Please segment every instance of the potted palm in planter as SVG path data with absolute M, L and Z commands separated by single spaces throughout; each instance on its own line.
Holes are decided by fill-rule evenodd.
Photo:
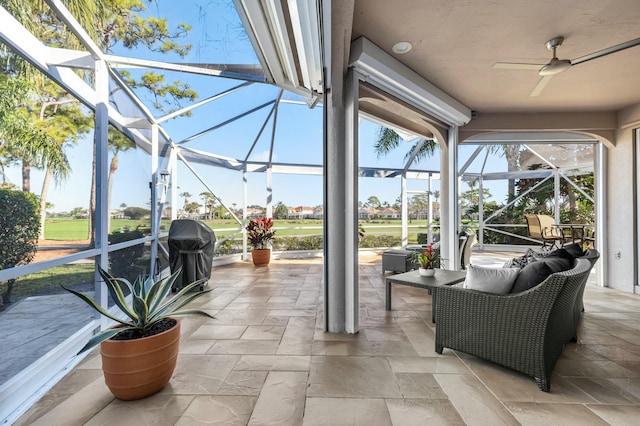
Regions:
M 276 231 L 272 231 L 273 221 L 271 218 L 261 218 L 263 217 L 250 220 L 246 227 L 247 233 L 247 238 L 252 247 L 252 259 L 255 266 L 269 265 L 270 260 L 270 255 L 271 251 L 270 247 L 271 241 L 274 237 Z
M 192 309 L 182 309 L 188 304 L 211 290 L 201 290 L 186 294 L 203 283 L 199 280 L 183 287 L 181 291 L 167 299 L 171 292 L 172 286 L 179 274 L 179 270 L 168 277 L 154 282 L 152 278 L 135 280 L 133 286 L 128 280 L 114 277 L 99 267 L 100 273 L 115 304 L 128 319 L 123 320 L 109 313 L 94 300 L 84 294 L 62 286 L 66 290 L 76 295 L 101 314 L 119 323 L 114 327 L 101 331 L 91 338 L 78 354 L 86 351 L 100 344 L 101 348 L 102 366 L 106 384 L 116 397 L 123 400 L 133 400 L 143 398 L 161 390 L 168 382 L 172 375 L 176 365 L 180 336 L 180 320 L 176 317 L 188 315 L 196 315 L 215 318 L 204 311 Z M 122 287 L 128 288 L 131 295 L 131 302 L 127 301 Z

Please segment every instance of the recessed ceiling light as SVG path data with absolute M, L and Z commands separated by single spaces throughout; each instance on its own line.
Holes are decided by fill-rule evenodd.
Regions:
M 412 48 L 413 47 L 411 43 L 406 41 L 402 41 L 393 45 L 392 49 L 394 53 L 403 54 L 409 52 Z

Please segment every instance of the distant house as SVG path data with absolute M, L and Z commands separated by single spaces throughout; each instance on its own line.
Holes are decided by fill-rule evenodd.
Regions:
M 314 207 L 299 206 L 293 207 L 288 208 L 288 218 L 295 219 L 301 219 L 310 218 L 314 217 L 315 211 Z
M 400 218 L 401 216 L 400 212 L 398 210 L 391 208 L 386 208 L 378 212 L 379 216 L 380 217 L 384 218 L 393 219 Z
M 250 218 L 254 218 L 261 217 L 265 215 L 265 213 L 262 209 L 252 208 L 248 207 L 250 208 L 247 208 L 247 217 Z
M 116 209 L 112 209 L 110 212 L 111 217 L 117 219 L 122 219 L 126 218 L 126 217 L 123 210 Z
M 358 214 L 358 218 L 361 219 L 373 219 L 378 217 L 378 210 L 374 208 L 373 208 L 364 207 L 359 209 Z
M 313 209 L 313 218 L 320 219 L 324 218 L 323 217 L 323 207 L 321 206 L 319 206 Z
M 359 219 L 376 219 L 380 218 L 389 219 L 396 219 L 401 217 L 401 212 L 398 210 L 390 207 L 382 209 L 379 209 L 368 207 L 364 208 L 359 208 L 358 215 Z

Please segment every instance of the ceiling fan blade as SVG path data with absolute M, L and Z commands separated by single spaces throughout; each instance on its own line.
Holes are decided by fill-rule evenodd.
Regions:
M 548 83 L 553 76 L 554 75 L 546 75 L 541 77 L 531 91 L 529 95 L 529 97 L 535 97 L 539 95 Z
M 572 65 L 576 65 L 582 63 L 605 56 L 620 51 L 633 47 L 640 45 L 640 38 L 632 40 L 613 46 L 591 53 L 575 59 L 571 61 Z
M 498 62 L 494 64 L 493 63 L 492 68 L 497 69 L 511 69 L 532 70 L 539 70 L 544 64 L 517 63 L 504 62 Z

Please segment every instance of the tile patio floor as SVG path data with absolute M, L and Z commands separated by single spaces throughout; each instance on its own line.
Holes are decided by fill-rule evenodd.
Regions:
M 447 348 L 441 356 L 434 352 L 434 326 L 431 322 L 431 298 L 424 290 L 395 285 L 392 312 L 384 311 L 384 283 L 379 256 L 360 258 L 360 334 L 352 335 L 323 333 L 321 278 L 321 259 L 273 260 L 269 267 L 255 268 L 249 262 L 213 268 L 213 291 L 198 301 L 200 306 L 218 317 L 214 320 L 191 318 L 183 319 L 181 351 L 174 376 L 165 390 L 142 401 L 123 402 L 113 398 L 103 382 L 98 355 L 95 351 L 18 420 L 16 425 L 308 425 L 425 425 L 430 424 L 511 425 L 627 425 L 640 423 L 640 297 L 591 285 L 586 289 L 584 318 L 577 344 L 569 344 L 555 369 L 549 394 L 539 391 L 533 379 Z

